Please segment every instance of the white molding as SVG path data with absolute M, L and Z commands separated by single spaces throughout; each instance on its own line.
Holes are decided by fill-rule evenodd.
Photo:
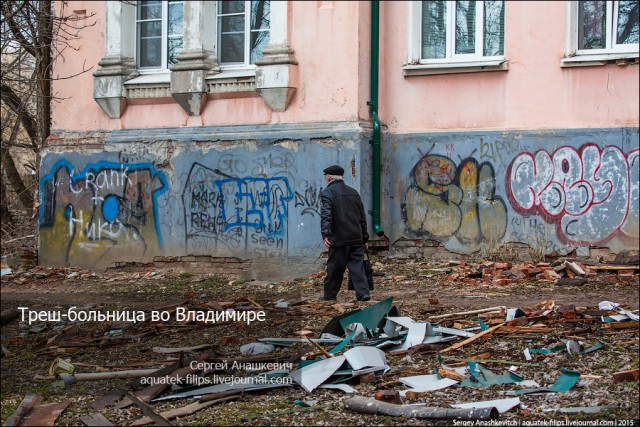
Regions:
M 410 1 L 407 5 L 407 36 L 408 40 L 407 47 L 407 63 L 416 63 L 420 61 L 421 57 L 421 13 L 422 1 Z
M 474 61 L 449 63 L 411 65 L 405 65 L 403 68 L 403 75 L 406 77 L 424 75 L 451 74 L 462 73 L 496 71 L 508 71 L 508 62 L 504 59 L 496 60 Z
M 127 86 L 132 85 L 145 84 L 166 83 L 170 83 L 170 79 L 171 73 L 167 70 L 163 70 L 163 72 L 141 74 L 141 75 L 135 78 L 129 80 L 124 83 Z
M 560 64 L 561 67 L 597 66 L 602 65 L 606 65 L 608 61 L 612 61 L 622 59 L 637 59 L 640 55 L 637 53 L 611 53 L 607 54 L 579 55 L 561 59 Z

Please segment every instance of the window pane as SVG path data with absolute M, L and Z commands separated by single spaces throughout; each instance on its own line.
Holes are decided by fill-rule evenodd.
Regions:
M 244 15 L 240 15 L 236 16 L 227 16 L 221 17 L 221 30 L 223 33 L 234 32 L 244 32 Z
M 606 31 L 606 1 L 579 1 L 578 45 L 578 49 L 603 49 L 607 46 L 605 37 Z
M 138 20 L 161 19 L 162 13 L 162 8 L 161 1 L 140 1 L 137 11 L 138 11 Z
M 269 31 L 251 31 L 251 42 L 250 63 L 256 63 L 254 62 L 264 56 L 262 52 L 269 42 Z
M 251 30 L 264 29 L 270 29 L 270 1 L 257 1 L 253 0 L 251 7 Z
M 182 2 L 170 2 L 168 10 L 168 35 L 171 36 L 175 35 L 182 37 L 183 31 L 183 6 Z
M 162 33 L 162 27 L 161 22 L 157 21 L 152 21 L 148 22 L 141 22 L 138 24 L 139 30 L 139 37 L 144 39 L 147 38 L 160 38 Z
M 244 33 L 240 34 L 221 34 L 221 42 L 220 63 L 244 63 Z
M 504 1 L 484 1 L 484 56 L 491 56 L 504 55 Z
M 169 38 L 168 43 L 168 61 L 169 65 L 177 64 L 177 56 L 182 49 L 183 41 L 182 37 L 176 37 L 174 38 Z
M 250 63 L 254 63 L 263 56 L 262 51 L 268 45 L 270 36 L 270 1 L 252 1 L 251 8 L 251 22 L 250 45 Z
M 475 34 L 476 2 L 472 0 L 473 1 L 460 1 L 456 2 L 456 17 L 455 40 L 455 54 L 462 54 L 475 53 Z
M 640 3 L 636 0 L 631 1 L 620 1 L 619 4 L 617 24 L 617 44 L 631 44 L 639 42 L 639 9 Z
M 245 11 L 245 1 L 230 1 L 226 0 L 219 2 L 219 7 L 220 11 L 219 14 L 242 13 Z
M 426 59 L 441 58 L 445 58 L 446 54 L 446 1 L 422 1 L 422 58 Z
M 139 62 L 139 66 L 143 68 L 150 67 L 160 67 L 161 57 L 161 38 L 149 38 L 140 40 L 140 47 L 139 51 L 140 57 Z

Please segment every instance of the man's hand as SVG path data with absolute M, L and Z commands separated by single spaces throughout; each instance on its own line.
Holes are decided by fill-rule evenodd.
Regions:
M 364 243 L 364 245 L 363 245 L 365 250 L 368 250 L 368 243 Z
M 324 243 L 327 248 L 330 248 L 331 244 L 329 238 L 327 237 L 326 236 L 323 240 Z

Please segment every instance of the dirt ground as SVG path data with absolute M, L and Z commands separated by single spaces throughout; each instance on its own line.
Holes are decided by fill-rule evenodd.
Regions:
M 220 276 L 162 271 L 147 273 L 96 273 L 67 270 L 40 270 L 1 281 L 2 310 L 26 306 L 31 311 L 66 310 L 70 307 L 107 310 L 152 310 L 179 305 L 226 305 L 241 302 L 265 309 L 266 322 L 162 327 L 151 325 L 139 340 L 119 340 L 83 347 L 73 354 L 60 354 L 56 344 L 72 329 L 67 341 L 79 340 L 89 335 L 99 337 L 116 326 L 86 322 L 73 329 L 72 322 L 13 322 L 2 327 L 2 370 L 1 417 L 3 424 L 29 392 L 43 396 L 43 404 L 71 399 L 71 403 L 57 420 L 56 425 L 81 425 L 80 416 L 99 411 L 113 422 L 123 426 L 142 416 L 140 409 L 133 405 L 122 409 L 107 408 L 97 411 L 88 404 L 117 387 L 127 388 L 130 380 L 82 381 L 67 387 L 54 380 L 35 380 L 33 375 L 47 375 L 50 365 L 58 355 L 77 365 L 77 372 L 94 372 L 136 363 L 143 367 L 162 367 L 170 356 L 152 351 L 154 347 L 179 347 L 209 344 L 220 357 L 239 357 L 239 346 L 266 337 L 295 336 L 295 331 L 310 330 L 317 337 L 330 320 L 346 309 L 365 308 L 391 296 L 402 316 L 409 316 L 415 321 L 428 321 L 430 316 L 501 306 L 532 312 L 542 301 L 554 301 L 556 306 L 590 307 L 596 310 L 600 301 L 613 301 L 635 311 L 639 305 L 637 269 L 632 281 L 605 281 L 601 272 L 580 286 L 556 286 L 553 282 L 528 278 L 506 286 L 483 280 L 463 281 L 455 277 L 458 265 L 411 259 L 393 259 L 383 251 L 373 256 L 375 286 L 370 303 L 356 303 L 345 282 L 338 298 L 339 307 L 315 301 L 322 293 L 322 271 L 309 277 L 277 282 L 261 281 L 245 282 Z M 638 327 L 617 330 L 604 328 L 598 317 L 595 322 L 550 322 L 548 332 L 531 334 L 493 334 L 446 354 L 451 357 L 468 358 L 489 352 L 491 360 L 510 361 L 514 363 L 486 362 L 486 366 L 498 375 L 513 365 L 519 365 L 518 374 L 548 388 L 565 369 L 577 370 L 584 377 L 568 392 L 520 396 L 521 406 L 500 415 L 500 419 L 517 422 L 543 420 L 633 420 L 619 425 L 638 425 L 639 397 L 638 381 L 613 382 L 613 372 L 638 368 Z M 356 413 L 345 409 L 344 402 L 349 396 L 338 390 L 317 389 L 310 393 L 297 386 L 247 393 L 239 399 L 215 405 L 172 421 L 177 425 L 432 425 L 435 421 Z M 364 382 L 349 382 L 361 396 L 372 397 L 378 390 L 403 390 L 408 388 L 397 381 L 403 371 L 430 373 L 438 366 L 437 351 L 419 351 L 412 354 L 386 355 L 391 371 Z M 446 408 L 451 404 L 505 398 L 505 392 L 519 389 L 513 383 L 483 387 L 450 387 L 402 402 Z M 571 336 L 584 342 L 585 349 L 601 341 L 605 348 L 588 354 L 570 354 L 565 351 L 544 355 L 536 354 L 528 366 L 522 352 L 527 347 L 548 348 Z M 316 349 L 300 344 L 291 348 L 277 347 L 273 357 L 282 361 L 304 348 L 319 355 Z M 151 404 L 157 413 L 189 404 L 191 400 L 173 400 Z M 279 310 L 273 305 L 279 300 L 308 300 L 298 310 Z M 558 409 L 612 405 L 596 413 L 562 413 Z M 314 405 L 306 409 L 294 403 L 297 399 Z M 480 315 L 459 318 L 477 321 Z M 435 422 L 445 426 L 453 423 L 449 420 Z M 452 321 L 443 321 L 443 326 L 454 326 Z

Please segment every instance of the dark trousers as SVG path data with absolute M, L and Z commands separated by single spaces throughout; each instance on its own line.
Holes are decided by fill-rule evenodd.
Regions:
M 358 299 L 369 294 L 369 289 L 364 268 L 364 247 L 361 243 L 356 245 L 340 246 L 331 246 L 328 251 L 327 270 L 327 275 L 324 281 L 324 296 L 327 300 L 336 298 L 341 286 L 345 270 L 348 266 L 350 275 Z

